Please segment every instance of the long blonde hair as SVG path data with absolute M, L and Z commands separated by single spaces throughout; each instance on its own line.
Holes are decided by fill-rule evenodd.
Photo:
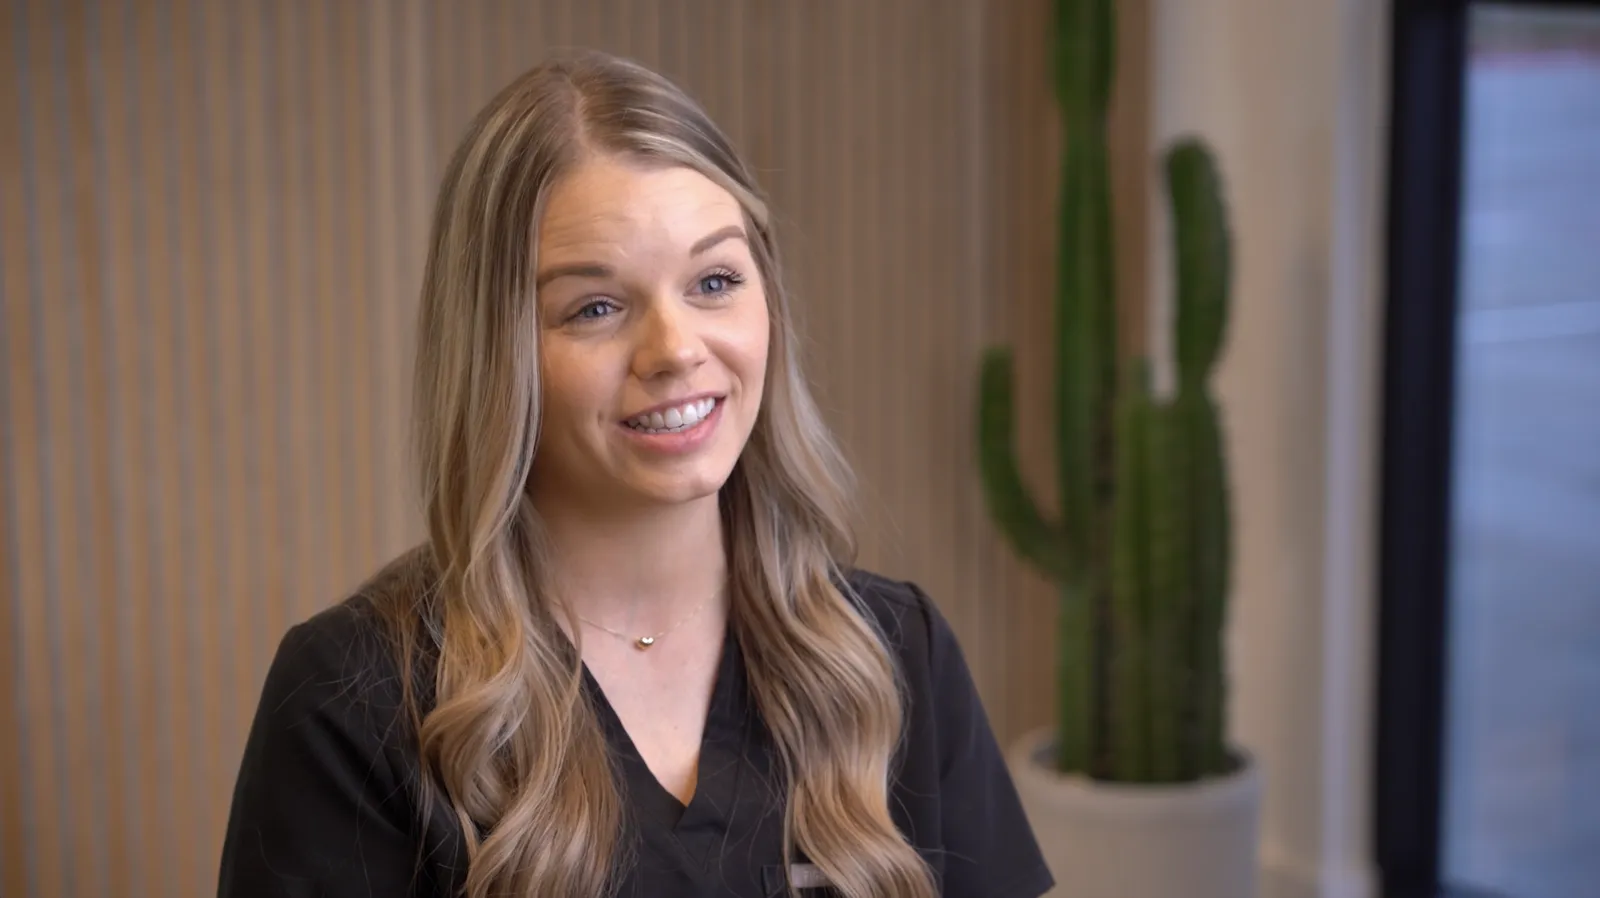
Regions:
M 731 623 L 746 661 L 753 699 L 775 743 L 786 796 L 784 854 L 798 848 L 851 898 L 932 898 L 931 870 L 897 829 L 889 811 L 892 762 L 903 728 L 903 701 L 893 656 L 859 600 L 840 587 L 856 549 L 848 521 L 849 473 L 805 385 L 766 204 L 743 163 L 704 111 L 666 80 L 639 66 L 600 53 L 538 66 L 508 86 L 474 119 L 445 172 L 432 223 L 418 322 L 414 442 L 428 532 L 429 587 L 381 604 L 395 634 L 409 717 L 424 765 L 424 805 L 444 801 L 460 824 L 468 849 L 467 896 L 513 895 L 546 898 L 606 895 L 627 859 L 623 803 L 597 716 L 584 697 L 580 656 L 555 619 L 539 515 L 524 487 L 538 447 L 540 378 L 534 291 L 535 231 L 552 184 L 587 154 L 604 153 L 691 167 L 728 191 L 742 203 L 770 309 L 771 331 L 766 392 L 751 439 L 719 497 L 730 549 Z

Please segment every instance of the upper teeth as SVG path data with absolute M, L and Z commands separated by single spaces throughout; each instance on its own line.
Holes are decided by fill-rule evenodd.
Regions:
M 691 427 L 706 417 L 715 406 L 717 400 L 709 398 L 688 403 L 679 407 L 639 415 L 627 421 L 628 426 L 648 430 L 673 430 Z

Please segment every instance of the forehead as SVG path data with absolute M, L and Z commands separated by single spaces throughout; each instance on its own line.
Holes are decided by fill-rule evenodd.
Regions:
M 695 170 L 682 166 L 651 166 L 603 157 L 585 161 L 554 184 L 537 234 L 541 260 L 565 256 L 570 252 L 616 249 L 642 243 L 688 247 L 714 229 L 743 223 L 743 212 L 735 196 Z

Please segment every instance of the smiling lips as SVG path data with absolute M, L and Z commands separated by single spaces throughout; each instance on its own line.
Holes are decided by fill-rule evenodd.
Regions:
M 623 422 L 633 430 L 649 434 L 668 434 L 682 432 L 690 429 L 710 415 L 720 399 L 708 397 L 665 409 L 641 414 Z

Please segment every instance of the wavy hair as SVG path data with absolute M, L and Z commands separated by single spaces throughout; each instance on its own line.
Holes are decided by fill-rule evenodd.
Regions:
M 429 585 L 380 603 L 396 637 L 407 714 L 423 761 L 423 812 L 445 803 L 467 839 L 467 898 L 511 895 L 550 898 L 609 895 L 629 857 L 623 801 L 595 709 L 585 700 L 580 654 L 559 625 L 548 577 L 548 547 L 526 483 L 538 449 L 541 387 L 534 289 L 536 230 L 553 183 L 585 158 L 597 154 L 692 168 L 740 201 L 767 296 L 771 333 L 765 393 L 752 436 L 718 498 L 730 554 L 731 622 L 745 657 L 754 702 L 774 738 L 785 801 L 785 858 L 798 848 L 850 898 L 933 898 L 933 874 L 892 822 L 888 801 L 893 760 L 904 729 L 902 685 L 887 643 L 841 576 L 857 549 L 849 523 L 850 473 L 806 386 L 767 206 L 744 163 L 702 109 L 664 78 L 632 62 L 594 53 L 540 65 L 506 87 L 477 115 L 447 165 L 433 215 L 418 318 L 413 441 L 426 520 Z

